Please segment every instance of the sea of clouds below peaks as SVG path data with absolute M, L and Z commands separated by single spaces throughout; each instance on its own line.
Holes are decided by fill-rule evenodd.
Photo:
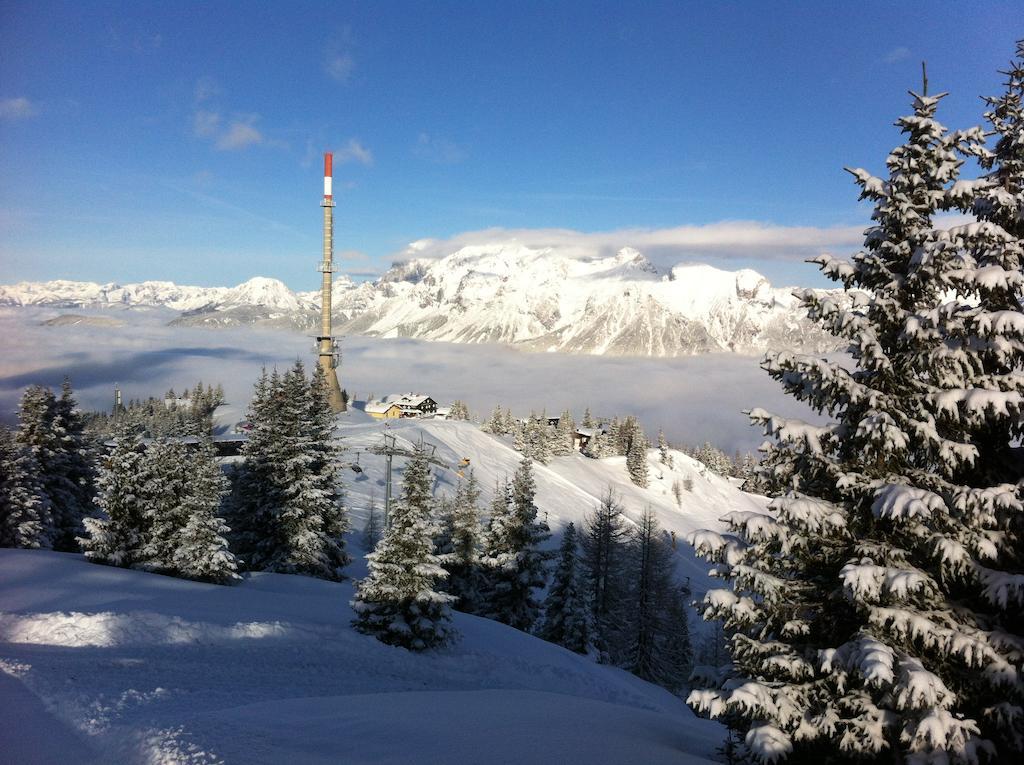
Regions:
M 461 398 L 474 414 L 485 418 L 498 402 L 523 415 L 534 409 L 557 413 L 568 407 L 578 418 L 588 406 L 596 416 L 636 414 L 652 437 L 663 427 L 670 441 L 693 444 L 709 441 L 727 450 L 755 450 L 765 437 L 749 425 L 743 411 L 757 406 L 779 414 L 817 420 L 813 413 L 789 397 L 759 368 L 759 358 L 724 353 L 677 358 L 612 357 L 524 352 L 506 346 L 459 344 L 352 336 L 342 340 L 341 384 L 359 398 L 409 391 L 428 393 L 443 405 Z M 70 377 L 80 404 L 87 409 L 109 409 L 115 385 L 120 385 L 125 401 L 193 386 L 196 381 L 223 385 L 228 402 L 244 411 L 261 368 L 288 368 L 298 357 L 310 365 L 315 358 L 313 338 L 292 331 L 245 328 L 215 330 L 165 326 L 174 313 L 163 309 L 118 311 L 122 326 L 73 325 L 47 326 L 42 323 L 61 314 L 58 309 L 21 308 L 0 310 L 0 422 L 13 424 L 19 397 L 26 386 L 37 383 L 57 388 L 66 374 Z M 75 310 L 79 315 L 110 316 L 110 312 Z

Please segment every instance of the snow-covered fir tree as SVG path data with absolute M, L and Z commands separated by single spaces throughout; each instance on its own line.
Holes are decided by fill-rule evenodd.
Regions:
M 82 531 L 82 518 L 91 512 L 94 491 L 92 466 L 83 432 L 83 425 L 77 409 L 69 383 L 65 380 L 60 398 L 56 397 L 50 389 L 40 386 L 31 386 L 24 392 L 18 414 L 19 424 L 16 440 L 27 449 L 38 468 L 40 481 L 49 504 L 53 524 L 52 545 L 56 550 L 73 551 L 78 549 L 76 538 Z
M 626 465 L 631 481 L 638 486 L 645 487 L 649 484 L 649 469 L 647 455 L 650 444 L 637 419 L 630 415 L 621 425 L 618 430 L 618 441 L 621 452 L 627 458 Z
M 222 502 L 228 491 L 228 481 L 217 462 L 215 450 L 209 436 L 204 436 L 197 447 L 187 454 L 189 481 L 175 513 L 185 522 L 171 534 L 170 553 L 166 560 L 176 576 L 202 581 L 224 584 L 238 580 L 238 561 L 229 549 L 226 535 L 230 530 L 221 517 Z
M 145 446 L 141 455 L 141 465 L 147 480 L 138 499 L 140 511 L 145 517 L 144 532 L 141 549 L 134 555 L 133 566 L 166 573 L 171 573 L 177 533 L 186 523 L 188 519 L 185 501 L 191 487 L 193 466 L 189 451 L 180 440 L 161 438 Z
M 224 536 L 228 529 L 219 515 L 227 484 L 218 464 L 212 442 L 207 434 L 197 445 L 188 445 L 177 439 L 162 439 L 147 444 L 138 435 L 124 430 L 117 438 L 117 445 L 101 471 L 99 505 L 105 517 L 86 520 L 86 535 L 79 540 L 88 558 L 96 562 L 143 569 L 212 583 L 227 583 L 236 579 L 237 562 Z
M 669 446 L 663 430 L 659 429 L 658 438 L 659 459 L 661 463 L 671 468 L 674 466 L 674 460 L 669 450 Z
M 597 426 L 592 415 L 589 407 L 585 408 L 583 417 L 581 423 L 581 427 L 590 428 Z
M 49 488 L 54 506 L 56 533 L 54 548 L 60 550 L 77 551 L 78 547 L 77 537 L 84 529 L 82 520 L 94 512 L 95 480 L 95 468 L 92 448 L 85 435 L 85 424 L 75 399 L 69 379 L 65 378 L 62 383 L 61 394 L 55 401 L 55 415 L 54 430 L 58 438 L 58 453 L 54 468 L 61 478 Z
M 622 436 L 622 424 L 617 416 L 611 419 L 607 426 L 605 433 L 610 445 L 610 454 L 624 456 L 626 453 L 626 446 L 623 441 Z
M 481 426 L 481 430 L 496 435 L 505 435 L 508 431 L 505 415 L 500 404 L 494 406 L 495 407 L 488 421 Z
M 150 535 L 151 518 L 148 493 L 151 487 L 150 463 L 146 456 L 146 449 L 141 436 L 126 429 L 116 435 L 114 448 L 102 464 L 97 479 L 98 492 L 96 502 L 101 513 L 99 517 L 84 518 L 85 536 L 78 539 L 86 558 L 94 562 L 117 566 L 128 567 L 144 560 L 144 550 Z
M 454 420 L 467 421 L 470 419 L 470 414 L 467 406 L 462 400 L 454 400 L 450 407 L 448 419 Z
M 258 382 L 248 416 L 254 427 L 242 451 L 245 461 L 233 477 L 234 488 L 229 524 L 235 531 L 236 548 L 251 569 L 301 574 L 338 580 L 349 560 L 344 545 L 347 518 L 338 471 L 338 449 L 333 440 L 333 416 L 327 403 L 326 388 L 319 366 L 309 382 L 302 363 L 298 361 L 285 375 L 263 373 Z
M 352 624 L 358 631 L 372 635 L 382 642 L 415 650 L 423 650 L 445 644 L 454 638 L 449 605 L 454 597 L 435 588 L 447 574 L 433 552 L 434 527 L 431 521 L 431 498 L 429 465 L 425 448 L 421 442 L 404 471 L 402 497 L 393 507 L 388 527 L 374 552 L 368 554 L 368 576 L 357 583 L 355 599 L 350 603 L 357 614 Z
M 273 509 L 279 504 L 278 475 L 277 465 L 282 461 L 279 454 L 282 443 L 277 437 L 277 428 L 280 417 L 279 404 L 281 381 L 277 369 L 270 374 L 264 369 L 254 385 L 254 393 L 247 412 L 247 420 L 252 426 L 241 452 L 244 460 L 230 472 L 231 492 L 228 521 L 231 528 L 230 540 L 232 549 L 249 566 L 253 566 L 265 545 L 264 537 L 273 526 Z
M 632 533 L 630 541 L 629 617 L 626 622 L 628 634 L 623 667 L 639 677 L 674 691 L 681 689 L 689 675 L 692 664 L 688 626 L 681 593 L 675 582 L 674 564 L 671 547 L 658 525 L 653 512 L 647 507 Z
M 614 438 L 598 429 L 588 443 L 587 448 L 583 451 L 586 456 L 598 459 L 614 456 L 617 454 Z
M 445 534 L 447 545 L 445 550 L 439 557 L 448 575 L 444 590 L 456 598 L 453 605 L 457 610 L 476 614 L 480 609 L 480 591 L 483 583 L 480 569 L 481 533 L 479 502 L 480 491 L 474 472 L 470 470 L 467 477 L 459 482 L 450 510 L 445 517 L 447 528 Z
M 574 443 L 576 428 L 571 412 L 567 410 L 562 412 L 552 437 L 551 454 L 554 456 L 562 456 L 571 455 L 574 451 Z
M 442 563 L 448 553 L 452 551 L 452 512 L 454 505 L 454 499 L 443 495 L 435 498 L 432 504 L 432 523 L 435 530 L 433 541 L 433 552 Z
M 824 255 L 817 260 L 827 275 L 863 292 L 852 292 L 849 307 L 825 293 L 804 291 L 809 314 L 832 332 L 849 339 L 853 366 L 785 353 L 770 354 L 765 366 L 790 394 L 832 417 L 831 425 L 813 426 L 754 410 L 750 416 L 776 438 L 758 469 L 758 486 L 774 495 L 769 513 L 735 512 L 725 517 L 731 533 L 697 532 L 691 541 L 731 586 L 706 593 L 704 618 L 722 620 L 731 637 L 732 668 L 688 700 L 705 715 L 730 716 L 757 759 L 938 763 L 1013 762 L 1024 753 L 1024 639 L 1021 616 L 1024 599 L 1024 471 L 1019 450 L 1024 406 L 1024 255 L 1019 233 L 1011 230 L 1021 219 L 1020 174 L 992 172 L 1001 192 L 985 182 L 976 185 L 975 210 L 991 210 L 993 219 L 941 231 L 931 221 L 938 208 L 965 200 L 964 186 L 954 187 L 961 163 L 955 153 L 981 138 L 979 130 L 950 135 L 934 116 L 941 96 L 914 95 L 914 113 L 897 121 L 907 140 L 887 157 L 888 178 L 853 169 L 862 197 L 876 204 L 864 250 L 847 263 Z M 1019 132 L 1010 156 L 1019 159 Z M 1020 77 L 1010 79 L 1020 101 Z
M 1024 176 L 1024 41 L 1018 41 L 1017 55 L 1004 73 L 1007 78 L 1004 91 L 999 97 L 984 97 L 983 101 L 988 108 L 984 116 L 996 140 L 991 150 L 978 143 L 964 145 L 967 152 L 977 157 L 980 164 L 988 172 L 978 181 L 963 181 L 956 183 L 951 191 L 952 202 L 962 210 L 973 212 L 979 220 L 993 223 L 1019 241 L 1024 235 L 1024 187 L 1021 180 Z
M 706 442 L 693 452 L 692 456 L 704 465 L 707 469 L 716 474 L 724 477 L 732 474 L 733 470 L 733 463 L 725 452 L 708 442 Z
M 570 523 L 564 530 L 557 563 L 547 597 L 544 604 L 544 614 L 537 633 L 539 637 L 584 655 L 595 652 L 595 634 L 592 609 L 579 555 L 577 536 L 574 524 Z
M 508 432 L 512 434 L 512 445 L 515 450 L 526 455 L 529 441 L 528 440 L 527 429 L 528 425 L 527 421 L 513 421 L 510 429 Z
M 16 442 L 12 434 L 7 428 L 0 426 L 0 547 L 39 548 L 48 548 L 52 546 L 53 523 L 50 513 L 49 500 L 38 477 L 38 468 L 28 450 Z
M 534 500 L 536 489 L 531 458 L 524 456 L 511 483 L 496 489 L 491 519 L 480 563 L 485 580 L 482 594 L 481 614 L 524 631 L 529 631 L 541 613 L 535 591 L 546 585 L 546 563 L 551 556 L 540 548 L 550 535 L 547 523 L 537 518 L 538 510 Z
M 627 460 L 626 465 L 630 478 L 635 485 L 645 488 L 649 483 L 649 469 L 647 455 L 649 444 L 643 436 L 632 441 L 626 456 Z
M 552 455 L 553 429 L 548 425 L 546 412 L 542 412 L 539 417 L 532 411 L 524 427 L 522 436 L 523 444 L 521 451 L 523 455 L 542 464 L 549 462 Z

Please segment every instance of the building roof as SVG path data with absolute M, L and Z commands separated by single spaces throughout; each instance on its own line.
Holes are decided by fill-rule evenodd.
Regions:
M 405 394 L 393 394 L 386 397 L 383 401 L 399 405 L 401 407 L 418 407 L 427 400 L 434 401 L 428 395 L 416 393 L 407 393 Z
M 382 401 L 372 401 L 366 403 L 364 410 L 368 413 L 385 413 L 394 407 L 401 408 L 396 402 Z

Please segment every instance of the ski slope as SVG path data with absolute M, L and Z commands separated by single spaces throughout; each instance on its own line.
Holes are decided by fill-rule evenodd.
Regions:
M 534 462 L 538 508 L 554 532 L 551 545 L 556 546 L 561 529 L 571 521 L 580 527 L 588 513 L 597 506 L 610 487 L 623 505 L 627 519 L 637 519 L 647 505 L 653 510 L 662 528 L 677 539 L 677 570 L 682 578 L 690 578 L 696 596 L 708 588 L 707 563 L 696 559 L 684 538 L 692 531 L 703 528 L 722 529 L 721 516 L 734 510 L 764 510 L 766 499 L 740 491 L 731 480 L 709 472 L 701 463 L 678 451 L 672 450 L 674 468 L 660 464 L 657 449 L 648 452 L 650 486 L 640 489 L 630 481 L 623 456 L 594 460 L 578 454 L 553 458 L 547 466 Z M 382 445 L 385 426 L 396 438 L 398 446 L 410 449 L 419 440 L 436 447 L 435 456 L 451 468 L 434 467 L 435 494 L 453 493 L 459 477 L 455 469 L 463 458 L 468 458 L 483 491 L 481 502 L 488 509 L 496 482 L 513 475 L 522 457 L 511 446 L 511 438 L 491 436 L 469 422 L 409 419 L 392 421 L 386 426 L 380 421 L 367 421 L 360 411 L 341 417 L 338 431 L 349 462 L 357 461 L 363 472 L 343 471 L 348 493 L 347 501 L 355 529 L 363 528 L 371 495 L 382 508 L 385 489 L 385 459 L 366 450 Z M 683 484 L 692 480 L 693 491 L 684 491 L 678 506 L 671 490 L 675 480 Z M 393 462 L 395 494 L 399 492 L 404 458 L 396 457 Z
M 719 724 L 695 718 L 681 700 L 620 670 L 603 666 L 498 623 L 461 614 L 454 617 L 462 639 L 452 647 L 420 655 L 384 645 L 349 628 L 351 585 L 276 574 L 253 574 L 237 587 L 220 587 L 88 563 L 76 554 L 0 549 L 0 703 L 5 719 L 0 728 L 0 763 L 124 764 L 293 763 L 628 763 L 691 765 L 709 762 L 723 734 Z

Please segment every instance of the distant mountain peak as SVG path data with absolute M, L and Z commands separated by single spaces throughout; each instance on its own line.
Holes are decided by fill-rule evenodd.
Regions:
M 447 341 L 507 343 L 531 350 L 600 354 L 674 356 L 713 351 L 759 353 L 768 348 L 802 349 L 820 353 L 838 347 L 838 341 L 811 322 L 790 289 L 775 289 L 763 275 L 749 268 L 732 272 L 701 263 L 679 263 L 664 275 L 639 251 L 629 246 L 604 256 L 506 240 L 464 246 L 439 258 L 415 257 L 436 243 L 407 247 L 410 258 L 397 262 L 375 282 L 357 283 L 337 273 L 331 294 L 337 333 Z M 310 330 L 317 324 L 320 290 L 295 293 L 277 278 L 255 277 L 232 288 L 187 287 L 156 281 L 122 285 L 59 281 L 0 287 L 0 305 L 38 305 L 59 307 L 134 306 L 164 306 L 184 313 L 172 323 L 216 327 L 252 324 Z

